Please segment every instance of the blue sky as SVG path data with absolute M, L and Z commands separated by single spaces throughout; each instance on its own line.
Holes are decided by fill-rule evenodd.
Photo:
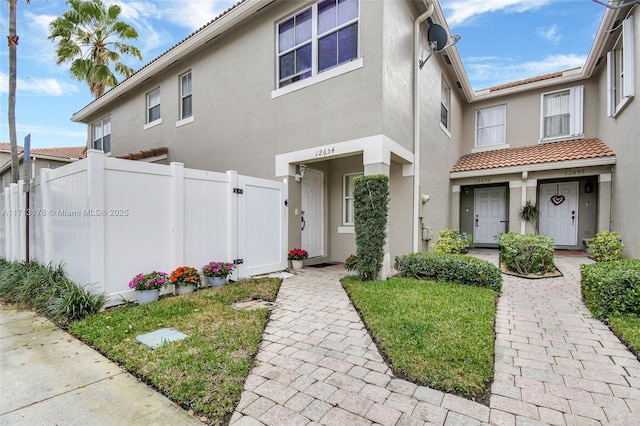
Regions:
M 477 90 L 504 83 L 583 65 L 605 9 L 589 0 L 440 0 L 452 32 L 463 36 L 457 46 L 473 89 Z M 86 84 L 70 79 L 67 66 L 57 66 L 55 62 L 54 44 L 47 39 L 49 22 L 67 9 L 63 0 L 34 0 L 28 5 L 22 0 L 18 0 L 18 81 L 16 114 L 18 143 L 22 145 L 25 136 L 30 133 L 32 147 L 51 147 L 85 145 L 86 139 L 86 126 L 70 122 L 70 117 L 93 99 Z M 131 24 L 138 30 L 140 37 L 135 43 L 143 53 L 143 62 L 127 61 L 135 70 L 150 61 L 233 4 L 236 0 L 102 0 L 107 4 L 116 3 L 122 6 L 121 19 Z M 9 142 L 7 119 L 8 66 L 8 51 L 5 40 L 8 33 L 8 1 L 0 0 L 0 142 Z

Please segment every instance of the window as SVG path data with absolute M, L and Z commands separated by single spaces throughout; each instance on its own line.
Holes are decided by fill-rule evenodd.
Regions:
M 160 90 L 159 88 L 147 94 L 146 99 L 147 97 L 147 123 L 149 124 L 161 119 L 160 102 Z
M 284 87 L 290 84 L 307 78 L 357 58 L 358 54 L 358 30 L 359 8 L 358 0 L 323 0 L 278 24 L 278 87 Z
M 541 140 L 549 140 L 562 139 L 568 137 L 581 136 L 583 132 L 583 86 L 578 86 L 569 89 L 547 93 L 542 95 L 542 107 Z
M 353 192 L 355 180 L 358 176 L 362 176 L 362 173 L 343 174 L 343 196 L 344 200 L 343 205 L 343 225 L 347 225 L 354 226 L 354 201 Z
M 111 136 L 110 121 L 110 117 L 106 117 L 92 125 L 92 148 L 94 149 L 101 150 L 106 153 L 111 152 L 111 146 L 110 142 Z
M 444 78 L 441 82 L 441 109 L 440 120 L 441 124 L 445 129 L 449 130 L 449 124 L 450 116 L 449 118 L 450 102 L 450 89 L 446 82 L 445 83 Z
M 633 22 L 632 17 L 623 20 L 623 29 L 612 51 L 608 52 L 607 56 L 608 98 L 608 116 L 613 117 L 619 112 L 634 95 L 634 51 Z
M 476 111 L 476 138 L 475 147 L 506 144 L 506 105 L 499 105 L 497 106 L 481 109 Z
M 192 76 L 190 71 L 180 76 L 180 95 L 181 99 L 180 108 L 180 118 L 181 120 L 192 116 L 193 113 L 192 108 Z

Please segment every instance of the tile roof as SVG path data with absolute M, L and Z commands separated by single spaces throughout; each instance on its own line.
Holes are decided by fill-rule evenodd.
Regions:
M 134 153 L 129 153 L 125 155 L 118 156 L 119 159 L 140 160 L 145 158 L 149 158 L 162 155 L 164 154 L 168 154 L 169 151 L 167 147 L 159 147 L 161 148 L 156 148 L 143 151 L 139 151 Z
M 595 138 L 583 139 L 540 144 L 531 146 L 494 150 L 474 153 L 462 156 L 451 169 L 451 173 L 459 172 L 494 169 L 535 164 L 553 163 L 585 159 L 615 157 L 614 152 L 600 140 Z
M 75 146 L 73 147 L 42 148 L 35 148 L 31 150 L 31 155 L 38 155 L 68 159 L 79 159 L 86 158 L 87 146 Z
M 0 152 L 6 152 L 10 153 L 11 152 L 11 148 L 10 143 L 2 142 L 0 142 Z M 23 151 L 23 147 L 18 145 L 18 151 L 19 153 Z
M 488 90 L 489 92 L 493 92 L 510 88 L 528 84 L 551 79 L 561 77 L 567 72 L 574 71 L 580 69 L 580 67 L 565 70 L 538 76 L 516 81 L 496 86 L 490 87 L 483 90 Z

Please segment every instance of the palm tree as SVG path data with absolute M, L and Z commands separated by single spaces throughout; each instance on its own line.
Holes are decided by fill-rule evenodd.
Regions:
M 8 0 L 10 12 L 8 41 L 9 53 L 9 83 L 8 106 L 8 122 L 10 138 L 11 162 L 11 182 L 16 183 L 19 179 L 19 167 L 17 147 L 16 124 L 15 116 L 16 96 L 17 68 L 17 49 L 19 37 L 16 32 L 17 8 L 17 0 Z M 28 5 L 29 0 L 25 0 Z
M 122 9 L 117 5 L 110 5 L 106 7 L 101 0 L 66 0 L 69 8 L 63 15 L 51 22 L 49 39 L 56 41 L 57 64 L 71 62 L 70 73 L 73 78 L 87 83 L 92 94 L 97 98 L 104 94 L 107 87 L 113 87 L 119 83 L 110 67 L 113 63 L 114 72 L 126 78 L 130 77 L 135 71 L 120 61 L 122 55 L 128 55 L 142 60 L 141 52 L 134 46 L 122 42 L 128 40 L 138 38 L 138 33 L 131 25 L 117 19 Z

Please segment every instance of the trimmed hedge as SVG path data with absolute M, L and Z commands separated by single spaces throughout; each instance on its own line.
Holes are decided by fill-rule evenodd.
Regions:
M 463 254 L 468 252 L 468 249 L 471 243 L 471 236 L 465 232 L 461 232 L 457 229 L 446 229 L 439 231 L 439 237 L 438 242 L 431 245 L 435 252 L 451 254 Z
M 640 315 L 640 259 L 622 259 L 621 260 L 581 265 L 581 292 L 583 300 L 586 305 L 597 318 L 604 319 L 613 316 L 628 314 Z
M 395 267 L 402 277 L 407 277 L 439 281 L 456 282 L 467 285 L 490 288 L 497 292 L 501 292 L 502 282 L 502 276 L 500 270 L 494 265 L 489 262 L 470 256 L 459 254 L 448 254 L 428 252 L 421 252 L 395 257 Z
M 603 230 L 599 232 L 592 238 L 587 240 L 586 244 L 591 251 L 593 259 L 598 262 L 606 262 L 620 259 L 622 256 L 622 249 L 624 245 L 620 234 Z
M 376 279 L 382 267 L 384 256 L 384 247 L 387 236 L 387 225 L 389 194 L 389 177 L 385 175 L 365 175 L 355 179 L 353 195 L 354 199 L 354 225 L 356 236 L 358 266 L 357 267 L 361 278 L 366 281 Z
M 550 237 L 542 235 L 519 234 L 512 232 L 500 234 L 500 254 L 501 260 L 508 269 L 519 274 L 543 274 L 554 270 L 554 239 Z

